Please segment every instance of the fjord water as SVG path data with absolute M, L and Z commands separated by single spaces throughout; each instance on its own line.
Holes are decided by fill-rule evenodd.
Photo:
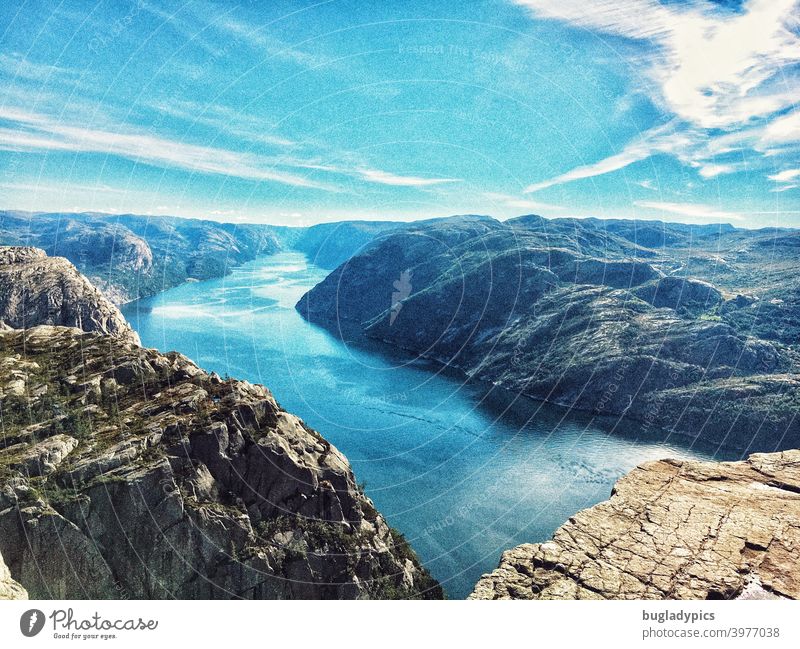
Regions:
M 127 306 L 123 311 L 147 347 L 180 351 L 208 370 L 267 385 L 283 407 L 301 417 L 347 455 L 359 480 L 389 522 L 403 533 L 451 598 L 466 598 L 480 575 L 495 568 L 502 551 L 520 543 L 548 540 L 554 530 L 579 510 L 607 498 L 615 480 L 642 461 L 667 457 L 732 459 L 737 453 L 714 448 L 702 449 L 676 438 L 638 438 L 636 425 L 610 433 L 611 424 L 553 406 L 519 398 L 489 386 L 471 383 L 427 361 L 409 357 L 378 344 L 348 343 L 305 321 L 293 308 L 299 298 L 327 274 L 297 253 L 282 253 L 248 263 L 225 278 L 186 284 Z M 393 289 L 387 287 L 387 304 Z

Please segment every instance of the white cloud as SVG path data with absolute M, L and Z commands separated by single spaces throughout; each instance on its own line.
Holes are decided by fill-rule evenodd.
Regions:
M 723 12 L 717 6 L 697 0 L 688 6 L 666 5 L 654 0 L 598 0 L 588 3 L 583 0 L 514 0 L 537 16 L 561 21 L 604 34 L 649 42 L 654 50 L 646 59 L 649 75 L 659 90 L 658 101 L 680 118 L 701 128 L 718 128 L 744 123 L 754 117 L 764 117 L 795 104 L 799 84 L 779 78 L 781 67 L 800 61 L 800 39 L 792 29 L 798 25 L 798 0 L 750 0 L 741 13 Z
M 767 150 L 772 147 L 800 142 L 800 110 L 796 110 L 775 119 L 764 128 L 759 141 L 759 145 L 763 150 Z
M 250 180 L 275 182 L 295 187 L 311 188 L 335 192 L 342 191 L 335 185 L 314 180 L 302 174 L 312 171 L 351 177 L 369 183 L 402 187 L 424 187 L 438 184 L 460 182 L 459 179 L 404 175 L 355 164 L 351 166 L 328 165 L 286 156 L 265 156 L 217 147 L 196 145 L 132 130 L 122 125 L 100 129 L 72 125 L 39 113 L 32 113 L 21 109 L 0 107 L 0 120 L 13 123 L 13 128 L 0 127 L 0 149 L 26 152 L 41 151 L 55 151 L 81 153 L 97 153 L 117 156 L 145 164 L 162 167 L 172 167 L 196 172 L 216 174 Z
M 266 132 L 268 128 L 268 122 L 266 118 L 248 114 L 218 103 L 201 104 L 196 102 L 172 99 L 168 101 L 153 101 L 147 104 L 149 108 L 159 113 L 166 114 L 192 124 L 197 124 L 210 127 L 246 142 L 277 147 L 296 147 L 297 143 L 278 134 Z
M 653 183 L 650 179 L 645 179 L 641 181 L 636 181 L 635 184 L 645 189 L 652 191 L 658 191 L 658 189 Z
M 602 159 L 597 162 L 577 167 L 567 172 L 552 178 L 532 184 L 524 189 L 524 193 L 533 193 L 552 186 L 602 175 L 621 170 L 632 164 L 646 159 L 658 152 L 677 154 L 690 145 L 690 140 L 683 134 L 675 131 L 672 125 L 668 125 L 651 129 L 627 145 L 618 153 Z
M 769 176 L 769 179 L 777 183 L 779 183 L 770 191 L 777 192 L 782 192 L 798 188 L 800 184 L 796 181 L 800 180 L 800 168 L 796 168 L 792 169 L 787 169 Z
M 706 164 L 700 167 L 698 173 L 704 178 L 712 178 L 721 175 L 735 172 L 737 169 L 734 165 L 726 164 L 719 164 L 709 163 L 711 164 Z
M 189 144 L 144 133 L 119 130 L 110 131 L 67 125 L 43 115 L 15 109 L 0 108 L 0 119 L 16 122 L 16 130 L 0 129 L 0 148 L 19 151 L 50 150 L 109 154 L 146 164 L 179 168 L 187 170 L 264 181 L 273 181 L 292 186 L 332 189 L 299 175 L 286 173 L 261 166 L 257 157 L 250 154 L 212 147 Z
M 680 203 L 653 201 L 635 201 L 634 206 L 650 210 L 654 210 L 687 217 L 698 220 L 720 221 L 731 220 L 737 221 L 743 218 L 740 214 L 719 210 L 708 205 L 691 203 Z
M 524 193 L 532 193 L 560 184 L 601 175 L 620 170 L 634 163 L 645 159 L 652 154 L 652 149 L 643 141 L 638 141 L 626 147 L 621 152 L 594 163 L 577 167 L 561 175 L 530 185 L 524 189 Z
M 560 206 L 547 203 L 518 197 L 501 193 L 487 192 L 483 195 L 491 201 L 506 207 L 515 209 L 532 210 L 538 212 L 560 212 L 564 209 Z
M 49 82 L 55 80 L 64 80 L 76 83 L 85 72 L 72 68 L 53 65 L 43 65 L 30 60 L 18 52 L 12 53 L 0 53 L 0 74 L 11 77 L 15 80 L 22 80 L 40 83 Z
M 446 183 L 460 182 L 460 179 L 444 178 L 429 178 L 413 176 L 405 176 L 379 170 L 371 169 L 359 169 L 355 171 L 360 177 L 367 181 L 379 184 L 395 186 L 406 186 L 421 187 Z
M 775 174 L 769 176 L 770 179 L 779 182 L 788 182 L 800 177 L 800 169 L 788 169 Z
M 310 68 L 320 67 L 330 63 L 330 59 L 312 54 L 280 41 L 270 36 L 269 24 L 255 26 L 227 16 L 225 19 L 217 22 L 215 26 L 229 36 L 234 38 L 237 43 L 244 43 L 261 52 L 264 56 L 296 64 L 303 67 Z
M 737 171 L 742 167 L 717 158 L 747 148 L 759 154 L 776 155 L 800 144 L 800 111 L 794 110 L 800 91 L 798 75 L 784 75 L 784 67 L 800 63 L 800 38 L 796 32 L 800 21 L 800 0 L 749 0 L 740 12 L 728 12 L 702 0 L 686 5 L 662 4 L 656 0 L 598 0 L 588 3 L 583 0 L 513 0 L 537 17 L 559 21 L 600 34 L 631 39 L 642 43 L 645 73 L 654 83 L 641 85 L 655 103 L 675 117 L 658 138 L 650 131 L 625 146 L 622 151 L 594 163 L 582 165 L 555 177 L 529 185 L 528 192 L 619 170 L 657 153 L 669 154 L 698 171 L 706 179 Z
M 673 14 L 669 9 L 651 0 L 596 0 L 590 3 L 580 0 L 514 0 L 518 4 L 530 8 L 534 14 L 540 17 L 554 19 L 571 23 L 584 28 L 636 39 L 648 39 L 661 38 L 670 31 L 673 20 Z

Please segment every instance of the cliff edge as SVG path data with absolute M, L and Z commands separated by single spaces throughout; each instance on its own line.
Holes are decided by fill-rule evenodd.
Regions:
M 746 461 L 726 463 L 665 460 L 643 464 L 617 482 L 610 499 L 572 517 L 547 543 L 521 545 L 504 553 L 497 569 L 481 578 L 470 599 L 744 599 L 800 598 L 800 564 L 796 555 L 800 542 L 800 449 L 776 453 L 751 455 Z

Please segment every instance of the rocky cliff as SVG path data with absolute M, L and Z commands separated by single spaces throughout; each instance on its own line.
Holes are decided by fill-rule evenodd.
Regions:
M 689 260 L 726 247 L 741 249 L 743 239 L 762 245 L 771 235 L 677 227 L 670 235 L 679 243 L 688 237 L 692 251 L 647 249 L 639 241 L 653 242 L 656 233 L 532 218 L 503 224 L 487 217 L 464 217 L 412 225 L 386 234 L 337 269 L 301 299 L 296 308 L 304 317 L 349 336 L 351 330 L 463 370 L 466 374 L 536 398 L 587 411 L 639 420 L 648 428 L 669 430 L 744 449 L 771 451 L 800 444 L 800 383 L 797 372 L 799 351 L 785 333 L 791 329 L 795 312 L 790 305 L 800 264 L 790 248 L 774 246 L 772 266 L 758 253 L 739 253 L 737 270 L 703 275 L 700 264 Z M 778 319 L 773 308 L 759 314 L 758 308 L 777 289 L 788 304 Z M 699 276 L 689 276 L 672 262 L 673 256 L 693 265 Z M 786 275 L 782 282 L 772 279 L 772 267 L 780 267 Z M 753 336 L 754 320 L 765 334 Z M 756 273 L 760 261 L 763 279 Z
M 40 324 L 63 325 L 125 338 L 138 344 L 138 337 L 115 306 L 65 259 L 49 257 L 42 250 L 28 247 L 0 247 L 0 321 L 9 327 L 21 329 Z
M 27 599 L 28 595 L 24 588 L 12 578 L 10 572 L 0 554 L 0 600 L 6 600 Z
M 140 348 L 133 337 L 52 325 L 33 326 L 37 317 L 50 316 L 50 310 L 25 311 L 24 329 L 0 329 L 0 549 L 0 593 L 21 597 L 20 583 L 33 598 L 438 598 L 443 594 L 399 533 L 391 529 L 357 485 L 347 460 L 318 433 L 280 407 L 266 388 L 208 374 L 181 355 Z M 52 260 L 31 249 L 4 250 L 8 270 L 17 279 L 0 287 L 0 297 L 8 303 L 8 291 L 49 295 L 42 287 L 72 282 L 74 268 L 63 260 Z M 74 324 L 101 324 L 85 315 L 84 294 L 65 291 L 57 313 L 84 313 Z
M 357 485 L 346 459 L 320 435 L 280 408 L 265 387 L 208 375 L 184 357 L 140 348 L 129 341 L 63 327 L 41 326 L 22 331 L 0 331 L 1 392 L 4 435 L 0 443 L 0 549 L 13 575 L 34 598 L 362 598 L 442 596 L 438 586 L 424 571 L 400 535 L 392 531 Z
M 479 580 L 471 599 L 661 599 L 800 598 L 800 563 L 797 559 L 797 549 L 800 545 L 800 450 L 771 454 L 756 454 L 741 462 L 724 463 L 663 460 L 640 466 L 617 483 L 609 500 L 578 513 L 557 531 L 548 543 L 522 545 L 504 553 L 498 569 Z

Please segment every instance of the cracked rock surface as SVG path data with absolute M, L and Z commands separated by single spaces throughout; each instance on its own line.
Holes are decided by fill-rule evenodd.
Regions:
M 725 463 L 665 460 L 643 464 L 618 481 L 609 500 L 578 513 L 554 533 L 551 542 L 521 545 L 504 553 L 497 570 L 480 578 L 471 599 L 639 599 L 800 598 L 800 454 L 800 450 L 751 455 L 746 461 Z

